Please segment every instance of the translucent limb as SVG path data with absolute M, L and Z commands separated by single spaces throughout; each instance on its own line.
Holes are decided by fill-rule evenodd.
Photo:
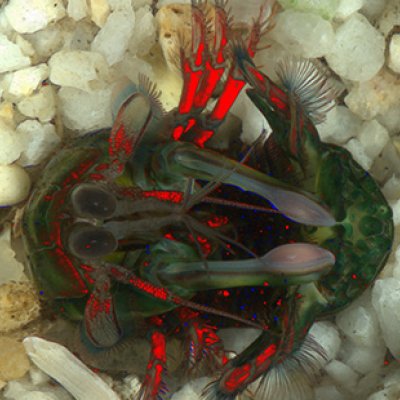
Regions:
M 168 289 L 163 286 L 157 286 L 146 280 L 142 279 L 128 270 L 118 265 L 109 263 L 102 265 L 106 268 L 110 276 L 111 277 L 120 282 L 131 286 L 141 292 L 173 306 L 181 306 L 190 308 L 194 310 L 221 316 L 241 323 L 245 325 L 254 327 L 258 329 L 266 329 L 265 326 L 249 320 L 244 319 L 234 314 L 196 303 L 178 296 Z
M 177 173 L 193 178 L 214 181 L 216 177 L 223 177 L 222 183 L 231 184 L 255 193 L 269 201 L 287 217 L 297 222 L 309 225 L 331 226 L 337 223 L 328 210 L 320 202 L 311 195 L 256 170 L 221 156 L 221 155 L 205 149 L 200 152 L 190 144 L 180 143 L 175 143 L 171 146 L 165 146 L 165 153 L 164 160 L 169 164 L 164 167 L 177 175 Z
M 174 284 L 192 290 L 200 290 L 219 289 L 250 286 L 262 286 L 266 283 L 271 286 L 279 286 L 296 285 L 315 281 L 331 270 L 336 260 L 332 253 L 318 246 L 304 243 L 296 243 L 279 246 L 267 253 L 263 257 L 236 261 L 208 261 L 206 270 L 203 263 L 199 262 L 184 263 L 184 262 L 171 263 L 167 265 L 158 267 L 158 278 L 166 284 Z

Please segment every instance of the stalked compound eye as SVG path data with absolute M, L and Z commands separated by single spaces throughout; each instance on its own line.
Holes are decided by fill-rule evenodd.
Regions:
M 111 232 L 103 228 L 84 223 L 79 223 L 74 225 L 68 236 L 68 249 L 77 257 L 85 259 L 95 259 L 103 257 L 115 251 L 118 246 L 117 240 Z
M 109 192 L 93 184 L 82 184 L 73 189 L 71 196 L 72 204 L 75 211 L 80 217 L 90 217 L 100 219 L 106 219 L 111 217 L 115 212 L 117 205 L 116 198 Z

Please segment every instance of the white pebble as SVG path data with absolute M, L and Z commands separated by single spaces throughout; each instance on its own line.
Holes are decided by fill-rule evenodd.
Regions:
M 18 125 L 17 132 L 21 137 L 26 147 L 22 152 L 18 164 L 25 166 L 35 165 L 43 161 L 60 143 L 60 139 L 56 132 L 54 125 L 48 123 L 42 124 L 35 120 L 27 120 Z
M 369 170 L 373 162 L 373 160 L 366 153 L 362 145 L 358 139 L 357 138 L 353 138 L 346 144 L 344 146 L 352 155 L 355 161 L 361 165 L 361 167 L 365 169 L 365 170 Z
M 35 366 L 31 366 L 29 370 L 29 376 L 32 383 L 32 384 L 37 386 L 49 382 L 50 378 L 50 377 L 41 370 Z
M 307 58 L 314 58 L 323 56 L 332 51 L 335 36 L 331 24 L 320 16 L 314 14 L 291 10 L 287 10 L 277 16 L 276 25 L 271 33 L 271 37 L 283 46 L 288 51 L 296 55 Z
M 99 27 L 103 27 L 110 13 L 110 6 L 107 0 L 90 0 L 91 18 L 94 23 Z
M 114 380 L 113 385 L 114 390 L 119 394 L 122 400 L 129 400 L 137 398 L 141 387 L 141 383 L 138 377 L 134 375 L 129 375 L 120 380 Z
M 103 56 L 99 53 L 79 50 L 69 51 L 65 49 L 54 54 L 49 61 L 50 75 L 50 79 L 52 83 L 62 86 L 75 88 L 88 91 L 97 87 L 100 79 L 105 77 L 108 71 L 108 66 Z
M 28 66 L 31 64 L 30 58 L 25 56 L 22 52 L 18 45 L 13 43 L 4 35 L 0 33 L 0 49 L 1 53 L 0 62 L 0 73 L 12 71 Z
M 179 100 L 180 92 L 182 85 L 176 85 L 176 81 L 181 82 L 178 77 L 169 73 L 167 70 L 165 74 L 155 75 L 152 65 L 142 59 L 128 53 L 123 60 L 111 68 L 111 71 L 118 76 L 124 76 L 133 82 L 138 82 L 140 73 L 146 76 L 153 82 L 157 83 L 158 87 L 162 92 L 161 96 L 167 95 L 168 90 L 172 91 L 176 100 L 174 103 L 173 107 L 177 106 Z M 173 89 L 166 89 L 159 84 L 165 83 Z M 165 107 L 164 99 L 162 97 L 162 103 Z
M 28 96 L 32 94 L 34 90 L 36 90 L 39 85 L 44 80 L 48 77 L 48 68 L 46 64 L 40 64 L 35 66 L 19 70 L 13 73 L 12 76 L 9 88 L 8 89 L 9 93 L 17 97 Z
M 389 62 L 388 66 L 396 73 L 400 73 L 400 34 L 396 34 L 394 35 L 393 35 L 390 41 L 389 50 Z
M 98 31 L 97 27 L 93 24 L 89 23 L 86 19 L 77 23 L 73 32 L 68 32 L 64 49 L 67 49 L 71 51 L 78 50 L 89 51 L 91 43 Z
M 331 19 L 335 14 L 338 6 L 339 0 L 317 0 L 319 1 L 311 0 L 280 0 L 279 3 L 285 8 L 294 8 L 298 10 L 311 12 L 319 15 L 326 19 Z
M 328 362 L 335 358 L 338 352 L 341 345 L 341 340 L 338 332 L 336 328 L 332 323 L 328 322 L 315 322 L 312 326 L 309 333 L 319 344 L 324 350 L 326 357 L 326 362 Z
M 11 26 L 4 12 L 0 12 L 0 33 L 4 34 L 8 36 L 14 33 L 15 32 Z M 5 3 L 4 0 L 3 3 Z
M 387 388 L 394 385 L 398 385 L 400 382 L 400 369 L 397 363 L 396 367 L 397 368 L 392 370 L 384 377 L 383 382 L 384 388 Z
M 378 388 L 382 386 L 382 377 L 385 371 L 383 363 L 380 365 L 376 365 L 374 371 L 368 373 L 361 377 L 357 385 L 357 387 L 354 393 L 358 393 L 356 398 L 365 399 Z
M 357 11 L 363 6 L 364 1 L 362 0 L 340 0 L 339 5 L 336 11 L 335 15 L 335 19 L 342 20 L 344 20 Z
M 33 391 L 28 393 L 27 393 L 18 398 L 20 399 L 18 400 L 59 400 L 57 396 L 56 395 L 52 393 L 48 393 L 40 391 Z
M 48 24 L 59 20 L 65 16 L 65 9 L 62 0 L 10 0 L 9 4 L 6 6 L 4 11 L 10 23 L 14 30 L 20 33 L 32 33 L 45 28 Z
M 59 105 L 63 119 L 64 125 L 69 128 L 74 130 L 87 131 L 111 126 L 112 121 L 111 112 L 111 88 L 97 91 L 87 92 L 74 88 L 63 87 L 58 91 Z
M 372 303 L 376 311 L 382 332 L 385 343 L 395 357 L 400 358 L 400 343 L 398 335 L 400 331 L 400 281 L 394 278 L 376 280 L 372 292 Z
M 10 381 L 4 391 L 4 398 L 8 400 L 33 400 L 31 399 L 40 400 L 72 400 L 72 398 L 61 386 L 57 386 L 53 384 L 48 384 L 44 386 L 37 386 L 29 382 L 25 379 L 20 380 Z
M 204 389 L 210 382 L 212 378 L 199 378 L 192 381 L 185 385 L 177 392 L 172 396 L 171 400 L 201 400 L 202 397 L 201 394 Z
M 382 193 L 384 194 L 387 199 L 394 200 L 400 198 L 400 178 L 393 174 L 387 181 L 382 189 Z
M 393 264 L 393 268 L 392 273 L 393 278 L 399 279 L 400 281 L 400 246 L 397 246 L 397 248 L 393 250 L 394 254 L 394 262 L 390 264 Z
M 147 6 L 151 6 L 152 4 L 152 0 L 135 0 L 133 3 L 133 7 L 135 11 L 141 8 L 142 7 Z M 158 4 L 159 6 L 160 8 L 161 6 L 162 0 L 160 0 Z M 182 0 L 182 4 L 183 3 L 186 1 Z
M 315 388 L 315 400 L 346 400 L 346 397 L 338 391 L 338 389 L 333 385 L 322 385 L 324 386 L 319 386 Z
M 387 129 L 391 137 L 392 136 L 396 134 L 397 134 L 400 124 L 400 114 L 398 111 L 399 104 L 395 104 L 389 108 L 385 111 L 377 116 L 377 120 Z
M 24 273 L 24 265 L 20 262 L 16 260 L 14 251 L 11 247 L 11 229 L 9 224 L 5 224 L 3 231 L 0 234 L 0 284 L 3 284 L 12 281 L 18 282 L 22 280 L 26 280 Z M 15 185 L 18 179 L 27 180 L 29 185 L 29 178 L 26 173 L 23 175 L 25 171 L 18 166 L 0 166 L 0 205 L 9 205 L 7 204 L 2 204 L 1 200 L 3 192 L 3 184 L 2 180 L 5 175 L 7 175 L 12 179 L 13 185 L 18 187 L 20 185 Z
M 18 159 L 22 150 L 22 145 L 19 138 L 15 132 L 9 124 L 5 123 L 3 119 L 0 119 L 0 144 L 1 142 L 0 151 L 0 164 L 9 164 L 13 162 Z
M 64 34 L 63 30 L 58 27 L 54 25 L 50 25 L 45 29 L 34 33 L 29 35 L 29 40 L 33 47 L 36 53 L 37 57 L 40 61 L 47 62 L 48 58 L 59 49 L 61 48 L 64 42 Z
M 346 107 L 344 106 L 336 106 L 329 111 L 326 116 L 326 120 L 317 126 L 317 128 L 322 140 L 331 143 L 343 145 L 345 143 L 351 138 L 356 136 L 361 126 L 361 120 Z
M 68 14 L 73 20 L 78 21 L 84 18 L 88 15 L 89 10 L 88 9 L 87 1 L 85 0 L 69 0 L 67 8 L 67 12 Z
M 397 0 L 393 0 L 389 1 L 386 1 L 386 7 L 384 3 L 383 9 L 384 8 L 382 13 L 378 22 L 379 29 L 386 37 L 392 30 L 396 25 L 400 25 L 400 10 L 399 5 Z M 373 0 L 369 0 L 364 3 L 368 4 L 368 3 Z M 376 2 L 377 0 L 372 1 Z
M 400 394 L 400 389 L 396 390 L 392 388 L 389 388 L 378 391 L 367 398 L 367 400 L 396 400 L 399 398 Z
M 351 368 L 342 362 L 337 360 L 332 360 L 325 368 L 325 370 L 330 377 L 334 380 L 336 384 L 340 385 L 349 390 L 355 387 L 360 376 Z
M 381 344 L 378 318 L 368 299 L 366 303 L 359 304 L 359 301 L 337 314 L 336 318 L 336 322 L 340 330 L 356 345 L 369 346 L 375 346 Z
M 356 81 L 365 81 L 370 79 L 380 70 L 384 63 L 384 57 L 385 41 L 383 35 L 375 29 L 363 15 L 355 13 L 340 26 L 338 28 L 336 32 L 336 40 L 331 52 L 325 56 L 330 67 L 339 75 L 343 78 Z
M 36 118 L 43 122 L 47 122 L 51 120 L 55 115 L 56 110 L 55 105 L 55 95 L 53 87 L 52 88 L 50 85 L 41 87 L 38 92 L 30 96 L 26 97 L 17 104 L 18 110 L 24 115 L 31 118 Z
M 87 367 L 67 349 L 59 344 L 36 337 L 26 337 L 23 342 L 27 353 L 33 363 L 58 382 L 73 395 L 76 400 L 117 400 L 119 399 L 116 393 L 98 376 Z
M 397 111 L 400 104 L 400 80 L 393 76 L 394 74 L 384 70 L 381 71 L 381 72 L 370 80 L 365 82 L 361 82 L 353 86 L 349 93 L 345 98 L 345 103 L 354 114 L 358 115 L 361 119 L 368 120 L 375 118 L 379 114 L 384 114 L 393 108 Z
M 389 135 L 386 129 L 379 122 L 374 119 L 374 120 L 364 122 L 361 127 L 358 138 L 366 154 L 374 160 L 381 152 L 389 140 Z
M 268 123 L 262 113 L 258 109 L 243 91 L 238 97 L 236 101 L 231 109 L 232 114 L 238 116 L 242 121 L 242 132 L 241 139 L 246 143 L 253 143 L 259 136 L 264 130 L 269 131 L 270 129 Z
M 364 15 L 371 21 L 376 20 L 381 14 L 386 4 L 386 0 L 365 0 L 360 12 Z
M 15 43 L 16 44 L 18 45 L 24 55 L 31 57 L 33 57 L 37 54 L 35 54 L 35 50 L 32 44 L 27 40 L 22 37 L 22 36 L 17 34 L 16 36 Z
M 134 39 L 129 44 L 129 50 L 131 54 L 147 54 L 150 48 L 154 45 L 156 38 L 156 30 L 155 19 L 149 7 L 141 7 L 135 14 L 135 19 L 136 21 L 133 35 Z
M 390 205 L 393 211 L 393 217 L 394 225 L 400 225 L 400 199 L 398 200 L 390 203 Z
M 400 176 L 400 155 L 394 144 L 392 140 L 389 140 L 380 155 L 376 158 L 372 168 L 371 169 L 371 173 L 378 182 L 384 182 L 391 177 L 393 173 Z
M 384 360 L 386 353 L 386 347 L 380 338 L 377 346 L 368 346 L 356 345 L 352 342 L 348 340 L 345 343 L 340 353 L 341 359 L 345 364 L 349 366 L 355 371 L 361 374 L 366 374 L 377 370 L 381 366 L 383 366 Z
M 134 30 L 135 22 L 135 15 L 132 9 L 127 8 L 122 10 L 116 10 L 109 15 L 105 24 L 96 36 L 92 43 L 91 50 L 103 54 L 109 65 L 113 65 L 122 59 L 129 45 Z
M 0 165 L 0 206 L 8 206 L 16 204 L 26 199 L 29 193 L 31 184 L 29 176 L 25 171 L 25 170 L 18 165 L 13 164 L 11 165 Z

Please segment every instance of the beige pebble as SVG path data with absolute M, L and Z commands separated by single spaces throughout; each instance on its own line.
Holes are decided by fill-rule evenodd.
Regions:
M 110 7 L 107 1 L 108 0 L 90 0 L 91 16 L 92 21 L 98 26 L 103 27 L 110 13 Z
M 35 290 L 29 282 L 9 282 L 0 286 L 0 332 L 4 333 L 13 330 L 21 328 L 39 316 L 39 309 L 40 311 L 39 301 Z
M 8 381 L 20 378 L 29 370 L 30 366 L 29 360 L 26 354 L 23 344 L 12 338 L 8 337 L 0 337 L 0 380 L 4 381 Z
M 30 189 L 31 183 L 30 178 L 23 168 L 15 164 L 8 165 L 0 165 L 0 206 L 8 206 L 16 204 L 24 200 L 28 196 Z
M 351 111 L 362 119 L 369 120 L 376 118 L 379 114 L 383 115 L 389 111 L 393 106 L 397 111 L 400 103 L 400 77 L 384 69 L 371 79 L 371 80 L 354 85 L 347 96 L 345 98 L 345 103 Z

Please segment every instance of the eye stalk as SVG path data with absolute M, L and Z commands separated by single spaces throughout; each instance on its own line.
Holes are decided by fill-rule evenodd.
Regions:
M 69 250 L 77 257 L 83 259 L 98 259 L 106 256 L 116 250 L 118 246 L 118 242 L 111 232 L 103 228 L 94 226 L 87 223 L 77 223 L 72 228 L 68 236 L 67 243 Z
M 71 195 L 71 199 L 74 210 L 79 217 L 94 218 L 102 220 L 112 217 L 117 207 L 117 201 L 114 195 L 102 188 L 94 184 L 85 183 L 79 185 L 74 188 Z

